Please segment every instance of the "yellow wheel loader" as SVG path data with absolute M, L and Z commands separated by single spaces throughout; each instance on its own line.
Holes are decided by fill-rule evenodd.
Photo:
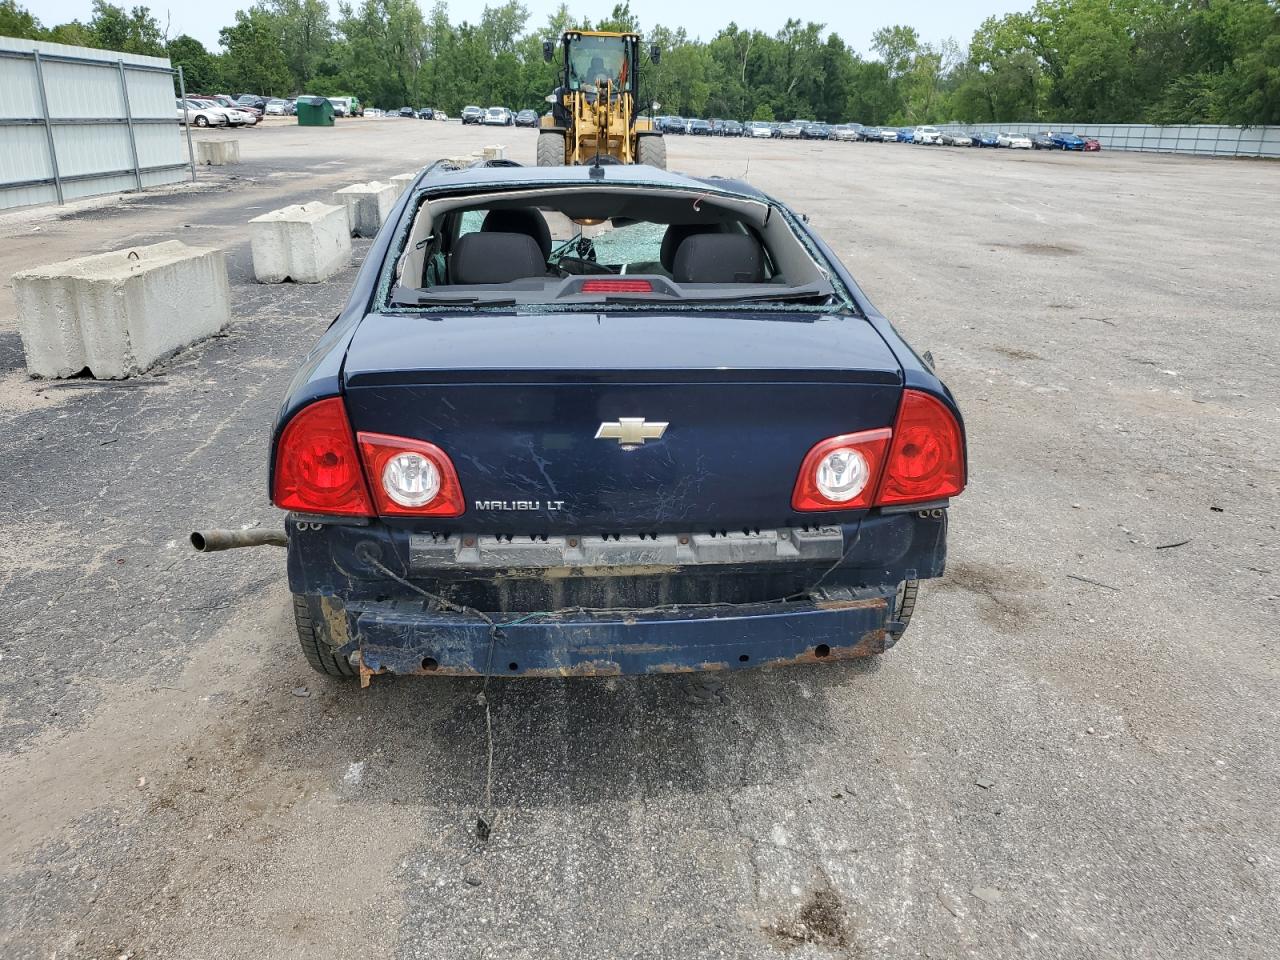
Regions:
M 558 43 L 562 63 L 561 83 L 547 99 L 553 109 L 540 119 L 537 153 L 538 166 L 552 166 L 602 163 L 645 164 L 666 169 L 666 146 L 661 133 L 651 119 L 637 115 L 641 38 L 634 34 L 580 30 L 564 32 Z M 549 39 L 543 43 L 544 58 L 551 63 L 557 56 L 557 44 Z M 649 48 L 649 58 L 656 64 L 661 56 L 658 46 Z

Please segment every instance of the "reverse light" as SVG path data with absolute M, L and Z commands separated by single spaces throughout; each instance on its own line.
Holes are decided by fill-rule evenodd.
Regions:
M 320 514 L 370 516 L 374 513 L 342 398 L 334 397 L 317 401 L 301 409 L 286 425 L 277 444 L 272 491 L 273 504 L 283 509 Z
M 792 506 L 796 511 L 816 511 L 866 508 L 872 505 L 877 480 L 883 465 L 891 434 L 888 428 L 832 437 L 817 444 L 804 457 L 793 493 Z
M 907 388 L 903 395 L 893 433 L 892 443 L 876 500 L 879 506 L 946 499 L 963 491 L 966 480 L 964 448 L 958 423 L 947 407 L 933 395 Z
M 380 434 L 361 432 L 356 437 L 369 479 L 376 511 L 379 516 L 420 516 L 453 517 L 462 515 L 466 503 L 453 464 L 443 450 L 428 442 Z

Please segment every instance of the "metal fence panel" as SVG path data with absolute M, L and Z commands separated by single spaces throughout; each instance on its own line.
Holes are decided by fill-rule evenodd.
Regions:
M 174 71 L 167 59 L 0 37 L 0 209 L 138 189 L 194 178 L 194 170 L 174 110 Z
M 1049 131 L 1066 131 L 1098 139 L 1104 150 L 1174 153 L 1208 156 L 1271 158 L 1280 159 L 1280 126 L 1178 125 L 1163 126 L 1144 124 L 1085 124 L 1067 121 L 1033 123 L 1019 122 L 999 122 L 972 124 L 951 123 L 938 125 L 943 131 L 962 131 L 985 130 L 1034 134 Z

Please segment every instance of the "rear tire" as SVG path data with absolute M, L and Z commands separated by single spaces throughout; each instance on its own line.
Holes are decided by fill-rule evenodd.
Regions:
M 194 121 L 195 125 L 199 127 L 208 127 L 208 120 L 203 116 L 197 116 Z
M 639 164 L 652 166 L 656 168 L 665 170 L 667 166 L 667 152 L 664 138 L 660 136 L 647 136 L 638 138 L 637 155 L 637 160 Z
M 893 619 L 902 624 L 901 628 L 892 634 L 895 642 L 903 636 L 910 622 L 917 600 L 919 580 L 906 580 L 899 583 Z
M 316 672 L 330 677 L 347 678 L 355 676 L 356 670 L 332 648 L 318 630 L 306 597 L 293 594 L 293 610 L 296 630 L 300 646 L 308 663 Z
M 537 144 L 537 165 L 541 167 L 550 166 L 562 166 L 566 163 L 565 148 L 565 134 L 558 131 L 543 131 L 539 133 Z

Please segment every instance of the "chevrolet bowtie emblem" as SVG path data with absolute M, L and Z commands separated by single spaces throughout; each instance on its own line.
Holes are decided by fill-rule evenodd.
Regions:
M 616 439 L 624 449 L 631 449 L 644 444 L 646 440 L 662 438 L 669 422 L 648 422 L 643 417 L 635 418 L 622 417 L 616 422 L 601 422 L 594 439 Z

